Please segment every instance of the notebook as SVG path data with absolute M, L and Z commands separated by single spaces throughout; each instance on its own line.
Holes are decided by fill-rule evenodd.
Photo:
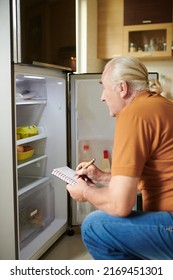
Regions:
M 73 185 L 77 183 L 77 178 L 75 176 L 75 171 L 67 166 L 62 167 L 58 168 L 57 168 L 53 170 L 52 174 L 62 180 L 71 185 Z

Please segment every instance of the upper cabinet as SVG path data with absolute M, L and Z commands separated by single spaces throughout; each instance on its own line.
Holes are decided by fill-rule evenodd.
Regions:
M 14 62 L 19 63 L 21 62 L 26 64 L 39 63 L 53 64 L 74 70 L 76 69 L 75 61 L 76 57 L 76 18 L 75 14 L 76 0 L 55 0 L 51 1 L 39 0 L 21 0 L 19 1 L 13 1 L 13 36 L 14 40 L 13 44 L 14 54 Z
M 122 42 L 123 34 L 123 0 L 98 0 L 98 58 L 103 59 L 109 59 L 113 57 L 122 55 L 122 46 L 123 40 Z
M 127 55 L 131 55 L 143 59 L 161 59 L 168 58 L 172 57 L 172 38 L 173 40 L 172 31 L 172 0 L 151 0 L 140 1 L 134 0 L 124 0 L 124 17 L 123 40 L 123 54 Z
M 108 1 L 98 0 L 98 57 L 102 59 L 110 59 L 116 56 L 125 55 L 129 55 L 144 59 L 167 59 L 172 57 L 173 26 L 172 21 L 172 0 L 147 0 L 143 1 L 133 0 L 106 0 Z
M 168 23 L 172 22 L 172 0 L 147 0 L 143 1 L 135 0 L 124 0 L 124 25 L 133 25 L 161 23 Z
M 125 55 L 129 55 L 137 57 L 143 59 L 157 59 L 155 58 L 163 59 L 170 58 L 172 55 L 172 51 L 171 47 L 172 43 L 172 23 L 167 23 L 163 24 L 150 24 L 140 25 L 126 26 L 124 27 L 123 48 L 123 54 Z

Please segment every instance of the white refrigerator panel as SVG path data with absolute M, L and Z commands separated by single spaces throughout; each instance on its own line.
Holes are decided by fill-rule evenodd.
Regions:
M 75 169 L 78 163 L 83 160 L 82 155 L 82 151 L 84 144 L 89 146 L 90 159 L 95 158 L 96 160 L 95 164 L 100 168 L 103 157 L 103 151 L 108 149 L 109 157 L 110 162 L 111 158 L 113 143 L 113 139 L 115 123 L 115 118 L 110 117 L 109 111 L 106 103 L 101 101 L 102 89 L 103 91 L 102 85 L 98 82 L 100 82 L 101 74 L 82 74 L 80 75 L 71 75 L 70 81 L 71 91 L 71 141 L 72 167 Z M 72 200 L 72 224 L 80 224 L 88 213 L 95 208 L 87 203 L 76 203 Z

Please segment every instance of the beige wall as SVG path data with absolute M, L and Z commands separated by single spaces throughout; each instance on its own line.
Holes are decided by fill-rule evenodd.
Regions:
M 77 55 L 77 72 L 80 73 L 97 73 L 102 72 L 104 63 L 102 60 L 97 59 L 97 0 L 77 0 Z
M 173 59 L 168 59 L 170 60 L 164 60 L 150 61 L 144 62 L 148 70 L 152 72 L 152 71 L 160 73 L 159 74 L 159 79 L 163 87 L 163 95 L 173 100 Z
M 104 63 L 102 60 L 98 59 L 97 58 L 97 0 L 88 0 L 87 3 L 87 25 L 88 23 L 87 36 L 87 72 L 102 72 Z

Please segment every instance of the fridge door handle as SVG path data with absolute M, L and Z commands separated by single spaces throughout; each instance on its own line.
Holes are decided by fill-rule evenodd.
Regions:
M 20 0 L 13 0 L 12 2 L 12 6 L 13 24 L 13 59 L 15 63 L 21 63 L 21 31 L 20 26 L 21 28 L 20 13 Z

